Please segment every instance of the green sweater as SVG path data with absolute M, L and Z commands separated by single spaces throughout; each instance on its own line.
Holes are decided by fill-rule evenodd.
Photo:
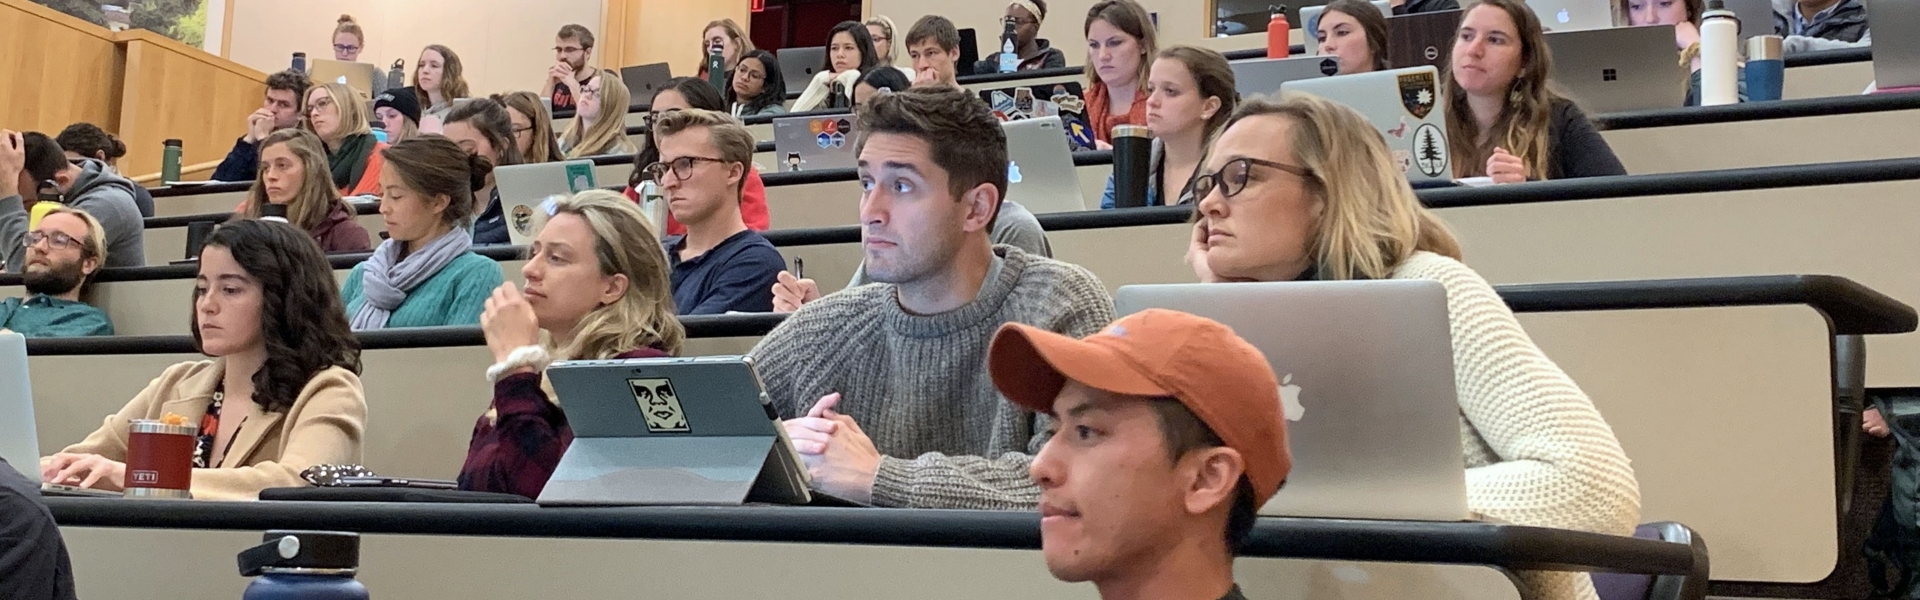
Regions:
M 470 252 L 453 261 L 431 278 L 410 292 L 398 309 L 393 311 L 387 323 L 388 328 L 478 325 L 487 299 L 504 280 L 499 262 Z M 365 263 L 352 270 L 342 289 L 348 316 L 355 314 L 365 302 L 361 292 Z
M 114 334 L 113 327 L 106 313 L 95 307 L 83 303 L 65 300 L 43 295 L 35 295 L 28 298 L 9 298 L 0 302 L 0 329 L 7 329 L 27 337 L 61 337 L 110 336 Z

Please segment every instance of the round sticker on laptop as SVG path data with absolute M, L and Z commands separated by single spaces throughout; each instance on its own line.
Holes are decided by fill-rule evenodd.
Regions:
M 512 207 L 510 214 L 510 225 L 515 233 L 526 236 L 532 235 L 533 210 L 525 204 L 519 204 Z

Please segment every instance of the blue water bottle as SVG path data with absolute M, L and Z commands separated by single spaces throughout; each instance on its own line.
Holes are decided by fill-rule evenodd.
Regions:
M 1748 101 L 1767 101 L 1780 100 L 1783 94 L 1784 74 L 1784 67 L 1781 36 L 1773 35 L 1762 35 L 1749 38 L 1747 50 L 1747 61 L 1744 71 Z
M 307 531 L 269 531 L 263 537 L 263 543 L 243 551 L 237 556 L 241 576 L 258 577 L 245 590 L 242 600 L 370 600 L 367 588 L 355 579 L 358 563 L 359 537 L 354 533 Z

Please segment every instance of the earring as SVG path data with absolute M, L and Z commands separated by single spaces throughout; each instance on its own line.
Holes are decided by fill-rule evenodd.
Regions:
M 1509 96 L 1509 104 L 1517 104 L 1521 103 L 1524 97 L 1521 91 L 1523 81 L 1516 81 L 1511 90 Z

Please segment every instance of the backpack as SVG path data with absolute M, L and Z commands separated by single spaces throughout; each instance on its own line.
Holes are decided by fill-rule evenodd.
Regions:
M 1873 404 L 1881 413 L 1895 442 L 1891 466 L 1889 492 L 1876 521 L 1863 547 L 1873 598 L 1891 598 L 1907 600 L 1920 600 L 1920 396 L 1908 394 L 1892 394 L 1873 397 Z

